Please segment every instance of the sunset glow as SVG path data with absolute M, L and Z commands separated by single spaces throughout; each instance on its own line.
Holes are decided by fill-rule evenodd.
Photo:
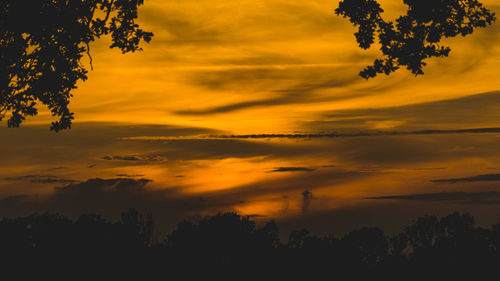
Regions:
M 452 48 L 449 57 L 428 60 L 424 75 L 416 77 L 405 69 L 366 81 L 357 74 L 378 55 L 379 45 L 364 51 L 359 48 L 353 35 L 356 30 L 348 21 L 333 14 L 338 1 L 306 0 L 146 0 L 139 13 L 139 24 L 155 34 L 151 43 L 142 45 L 143 51 L 124 55 L 118 50 L 109 48 L 109 38 L 91 44 L 93 67 L 87 81 L 79 83 L 70 105 L 76 116 L 72 129 L 58 133 L 49 132 L 48 125 L 53 119 L 48 111 L 41 111 L 37 117 L 29 119 L 18 129 L 0 128 L 0 210 L 6 214 L 26 214 L 47 209 L 74 214 L 84 211 L 98 211 L 114 217 L 131 205 L 171 219 L 230 210 L 291 225 L 310 221 L 311 230 L 326 231 L 320 222 L 338 220 L 328 227 L 346 230 L 359 224 L 376 224 L 397 229 L 413 217 L 429 213 L 444 214 L 456 210 L 470 211 L 481 224 L 496 222 L 500 215 L 499 198 L 480 197 L 479 192 L 500 191 L 500 132 L 480 130 L 500 127 L 500 26 L 497 22 L 466 37 L 457 36 L 444 42 Z M 88 181 L 96 178 L 145 180 L 139 184 L 110 191 Z M 452 192 L 477 193 L 472 198 L 397 198 L 393 196 Z M 383 0 L 384 18 L 393 19 L 406 10 L 401 0 Z M 95 200 L 77 199 L 61 192 L 65 185 L 85 186 Z M 483 0 L 484 5 L 500 15 L 500 0 Z M 311 199 L 304 195 L 305 190 L 312 194 Z M 352 217 L 351 226 L 344 222 Z M 310 135 L 295 138 L 294 134 Z

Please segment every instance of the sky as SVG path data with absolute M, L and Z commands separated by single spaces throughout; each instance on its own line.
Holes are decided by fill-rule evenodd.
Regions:
M 338 1 L 314 0 L 146 0 L 139 10 L 139 24 L 155 34 L 151 43 L 142 45 L 144 51 L 124 55 L 118 50 L 109 48 L 109 37 L 92 44 L 93 70 L 74 92 L 70 107 L 76 114 L 72 130 L 56 133 L 49 131 L 51 115 L 45 110 L 16 129 L 0 126 L 0 216 L 15 216 L 47 211 L 75 216 L 87 212 L 96 212 L 113 219 L 129 207 L 152 213 L 166 230 L 183 218 L 211 214 L 222 211 L 235 211 L 261 221 L 275 219 L 284 230 L 306 227 L 313 231 L 342 233 L 361 226 L 376 225 L 395 232 L 416 217 L 426 214 L 445 215 L 457 211 L 471 213 L 479 224 L 488 225 L 500 221 L 500 68 L 500 28 L 498 23 L 469 35 L 444 40 L 452 49 L 449 57 L 429 59 L 423 75 L 416 77 L 404 69 L 368 80 L 357 75 L 379 55 L 377 45 L 365 51 L 358 47 L 353 34 L 356 30 L 348 21 L 334 14 Z M 385 20 L 393 20 L 407 10 L 402 1 L 381 0 Z M 500 0 L 483 0 L 484 6 L 500 14 Z M 88 65 L 89 59 L 85 56 L 81 62 Z

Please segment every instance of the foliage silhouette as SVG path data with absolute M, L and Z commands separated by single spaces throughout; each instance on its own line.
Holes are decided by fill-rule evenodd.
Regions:
M 52 122 L 51 130 L 57 131 L 70 128 L 73 116 L 68 107 L 72 95 L 71 91 L 76 88 L 76 82 L 86 80 L 88 71 L 82 64 L 81 59 L 87 52 L 92 68 L 92 59 L 90 55 L 90 43 L 104 35 L 111 35 L 112 43 L 110 48 L 118 48 L 124 53 L 141 50 L 138 44 L 142 41 L 149 42 L 154 34 L 141 30 L 135 20 L 138 15 L 138 7 L 143 4 L 143 0 L 75 0 L 69 1 L 47 0 L 1 0 L 0 5 L 0 121 L 10 113 L 10 117 L 7 122 L 9 127 L 18 127 L 27 116 L 35 116 L 38 112 L 36 106 L 39 101 L 48 107 L 54 117 L 59 117 L 58 121 Z
M 202 218 L 199 222 L 182 221 L 177 227 L 167 238 L 166 247 L 174 259 L 169 263 L 176 263 L 176 268 L 185 270 L 185 275 L 195 279 L 198 272 L 188 273 L 191 267 L 197 267 L 203 272 L 228 278 L 244 270 L 248 265 L 264 267 L 271 261 L 272 252 L 279 244 L 277 228 L 274 222 L 268 222 L 261 228 L 257 228 L 254 222 L 235 213 L 222 213 L 214 216 Z M 259 256 L 259 260 L 254 259 Z
M 394 21 L 385 22 L 380 15 L 384 11 L 376 0 L 345 0 L 339 2 L 339 7 L 335 10 L 335 14 L 348 18 L 351 23 L 358 27 L 358 31 L 354 34 L 361 49 L 367 49 L 374 43 L 376 34 L 383 55 L 383 59 L 376 59 L 372 65 L 368 66 L 358 74 L 362 77 L 367 79 L 382 73 L 387 75 L 404 66 L 415 75 L 424 74 L 422 69 L 426 64 L 425 59 L 435 57 L 447 57 L 451 47 L 439 45 L 442 39 L 459 35 L 465 36 L 472 33 L 474 28 L 490 26 L 496 19 L 495 14 L 487 9 L 478 0 L 402 0 L 408 7 L 406 15 L 401 16 Z
M 184 220 L 162 241 L 151 241 L 153 219 L 150 214 L 142 214 L 134 209 L 128 209 L 119 222 L 110 222 L 94 214 L 83 214 L 75 222 L 61 215 L 48 213 L 17 218 L 5 218 L 0 221 L 0 268 L 3 277 L 15 273 L 17 279 L 50 277 L 54 279 L 112 279 L 156 280 L 161 277 L 179 280 L 217 279 L 222 280 L 330 280 L 334 279 L 347 280 L 383 279 L 388 280 L 446 280 L 470 278 L 479 279 L 488 274 L 497 274 L 497 266 L 500 261 L 500 224 L 485 228 L 475 226 L 473 216 L 455 213 L 440 219 L 434 216 L 422 216 L 399 233 L 387 236 L 377 227 L 366 227 L 352 231 L 341 237 L 330 234 L 323 236 L 314 236 L 304 229 L 293 231 L 287 244 L 281 243 L 278 238 L 278 228 L 272 220 L 259 226 L 247 217 L 232 213 L 222 213 L 192 221 Z

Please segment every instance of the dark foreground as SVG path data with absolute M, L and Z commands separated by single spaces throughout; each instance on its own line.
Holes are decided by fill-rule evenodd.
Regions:
M 182 221 L 174 231 L 165 237 L 153 238 L 153 222 L 151 217 L 131 209 L 124 213 L 119 222 L 110 222 L 97 215 L 83 215 L 75 221 L 57 214 L 46 214 L 12 219 L 6 218 L 0 221 L 0 271 L 5 280 L 124 280 L 339 280 L 465 280 L 485 280 L 484 276 L 497 276 L 500 263 L 500 224 L 485 228 L 475 226 L 473 216 L 455 213 L 440 219 L 433 216 L 422 216 L 398 234 L 387 237 L 379 228 L 368 227 L 355 230 L 342 237 L 327 235 L 322 237 L 309 235 L 306 229 L 292 232 L 287 244 L 279 242 L 277 225 L 271 221 L 259 228 L 248 218 L 232 213 L 225 213 L 192 221 Z

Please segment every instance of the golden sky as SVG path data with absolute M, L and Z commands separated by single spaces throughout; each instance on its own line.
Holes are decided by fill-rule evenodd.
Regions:
M 87 81 L 80 83 L 70 106 L 76 115 L 73 129 L 59 134 L 48 132 L 50 117 L 45 111 L 18 129 L 0 128 L 0 193 L 0 211 L 11 214 L 47 209 L 71 213 L 99 211 L 114 215 L 133 205 L 176 221 L 182 216 L 226 210 L 233 210 L 267 219 L 274 218 L 291 227 L 303 223 L 321 232 L 325 220 L 337 219 L 333 227 L 347 230 L 358 225 L 373 224 L 398 227 L 414 216 L 428 213 L 443 214 L 458 210 L 473 212 L 480 223 L 500 219 L 499 194 L 500 170 L 499 131 L 469 130 L 500 127 L 500 28 L 498 23 L 467 36 L 446 40 L 452 50 L 449 57 L 429 60 L 422 76 L 414 77 L 404 68 L 391 75 L 365 80 L 356 75 L 379 54 L 376 45 L 366 51 L 358 49 L 350 22 L 333 14 L 339 1 L 311 0 L 146 0 L 139 13 L 140 25 L 156 34 L 150 44 L 144 44 L 142 52 L 124 55 L 118 50 L 108 48 L 110 40 L 104 39 L 92 45 L 93 68 Z M 393 19 L 406 10 L 402 1 L 381 0 L 385 19 Z M 500 0 L 483 0 L 485 6 L 500 14 Z M 403 198 L 364 199 L 392 195 L 411 195 Z M 294 134 L 313 134 L 307 138 L 290 138 Z M 302 194 L 307 189 L 314 197 L 308 200 Z M 440 130 L 422 135 L 421 130 Z M 321 137 L 335 132 L 339 137 Z M 433 197 L 418 194 L 441 193 Z M 382 130 L 387 135 L 375 135 Z

